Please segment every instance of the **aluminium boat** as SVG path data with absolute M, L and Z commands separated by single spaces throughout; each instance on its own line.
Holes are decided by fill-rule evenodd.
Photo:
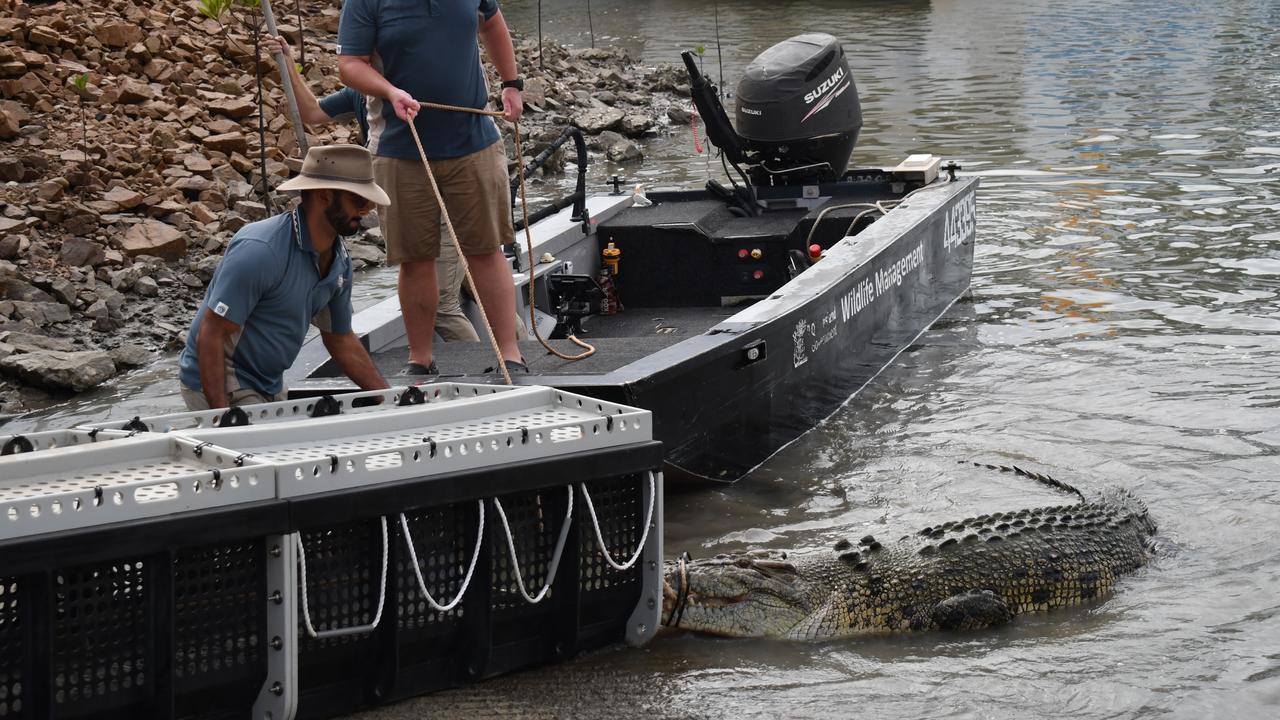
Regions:
M 511 256 L 518 313 L 546 339 L 520 342 L 530 373 L 511 377 L 514 383 L 545 385 L 653 412 L 653 436 L 664 443 L 668 480 L 734 482 L 834 412 L 929 328 L 969 288 L 975 236 L 977 179 L 956 177 L 956 166 L 931 155 L 913 155 L 888 168 L 848 168 L 862 122 L 858 93 L 837 38 L 815 33 L 796 36 L 769 48 L 749 65 L 737 87 L 736 123 L 729 122 L 715 86 L 702 76 L 691 53 L 684 54 L 693 102 L 725 164 L 728 185 L 714 179 L 701 189 L 650 192 L 644 195 L 623 192 L 616 178 L 611 192 L 589 197 L 585 189 L 586 151 L 580 132 L 568 129 L 554 145 L 574 140 L 579 158 L 576 191 L 529 216 L 530 245 Z M 358 313 L 354 324 L 381 370 L 393 383 L 406 359 L 406 338 L 396 296 Z M 500 382 L 489 341 L 434 344 L 441 382 Z M 292 395 L 308 397 L 352 388 L 317 340 L 308 343 L 285 379 Z M 590 357 L 572 360 L 559 357 L 583 354 L 569 334 L 595 347 Z M 525 167 L 527 175 L 555 146 Z

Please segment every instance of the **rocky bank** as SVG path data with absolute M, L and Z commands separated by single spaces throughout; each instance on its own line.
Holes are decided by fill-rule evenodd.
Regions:
M 180 347 L 190 319 L 230 237 L 244 224 L 285 208 L 293 199 L 264 194 L 259 159 L 265 153 L 268 188 L 288 177 L 297 146 L 272 59 L 255 60 L 252 28 L 259 18 L 250 10 L 235 7 L 219 21 L 201 14 L 201 0 L 109 0 L 88 6 L 73 2 L 0 0 L 0 412 L 5 415 L 56 402 Z M 674 93 L 684 78 L 673 66 L 642 67 L 615 49 L 569 49 L 545 42 L 542 49 L 512 28 L 525 81 L 524 155 L 533 156 L 570 123 L 590 134 L 593 152 L 619 163 L 640 159 L 639 136 L 673 130 L 688 119 Z M 292 2 L 275 7 L 279 28 L 297 46 L 305 38 L 303 71 L 318 96 L 339 88 L 333 46 L 340 15 L 340 0 L 301 2 L 302 32 Z M 383 264 L 384 254 L 376 229 L 349 243 L 358 268 Z M 308 136 L 312 144 L 354 141 L 355 127 L 338 126 Z M 260 137 L 255 66 L 262 70 L 265 96 Z M 551 162 L 548 172 L 559 172 L 563 163 Z

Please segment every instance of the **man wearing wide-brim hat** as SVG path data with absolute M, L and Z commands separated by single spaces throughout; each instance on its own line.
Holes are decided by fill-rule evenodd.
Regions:
M 361 218 L 377 205 L 389 205 L 388 196 L 373 180 L 371 155 L 364 148 L 352 144 L 310 148 L 299 175 L 279 185 L 278 190 L 301 190 L 301 203 L 295 210 L 243 226 L 230 241 L 193 320 L 178 363 L 184 401 L 192 411 L 285 399 L 282 374 L 292 365 L 301 348 L 309 325 L 315 324 L 330 355 L 349 378 L 364 390 L 389 387 L 352 330 L 351 280 L 353 267 L 340 238 L 357 232 Z

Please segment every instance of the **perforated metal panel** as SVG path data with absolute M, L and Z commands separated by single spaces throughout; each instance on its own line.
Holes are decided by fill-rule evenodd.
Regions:
M 221 448 L 174 437 L 144 434 L 131 438 L 0 457 L 0 539 L 12 538 L 273 498 L 275 491 L 271 469 Z
M 79 566 L 59 571 L 54 577 L 54 597 L 52 637 L 53 701 L 57 714 L 75 716 L 101 711 L 105 708 L 135 705 L 144 697 L 144 685 L 154 681 L 146 660 L 148 629 L 148 596 L 150 589 L 146 577 L 146 559 L 134 558 Z
M 23 620 L 24 604 L 20 594 L 20 578 L 0 576 L 0 718 L 17 718 L 26 717 L 25 686 L 28 681 L 24 673 L 25 659 L 28 647 L 24 639 L 27 629 Z
M 352 392 L 325 396 L 333 400 L 332 410 L 341 415 L 394 413 L 403 407 L 410 407 L 420 404 L 436 404 L 505 392 L 515 388 L 511 386 L 464 383 L 436 383 L 422 386 L 397 386 L 384 390 Z M 135 430 L 141 428 L 154 432 L 166 432 L 217 428 L 221 425 L 227 409 L 198 410 L 84 424 L 85 429 Z M 301 398 L 282 401 L 240 406 L 250 425 L 259 426 L 308 418 L 320 408 L 328 411 L 323 398 Z
M 405 514 L 422 577 L 427 589 L 439 604 L 446 605 L 457 597 L 473 555 L 476 534 L 474 524 L 479 517 L 475 502 L 452 505 L 415 511 Z M 438 631 L 440 625 L 455 625 L 465 612 L 465 603 L 460 603 L 447 613 L 441 613 L 431 607 L 421 592 L 411 565 L 412 561 L 407 552 L 398 554 L 396 598 L 399 609 L 398 624 L 404 630 Z M 398 522 L 393 542 L 400 546 L 405 542 Z
M 39 452 L 132 436 L 133 432 L 116 430 L 80 429 L 62 429 L 21 434 L 0 434 L 0 457 L 29 452 Z
M 214 707 L 234 709 L 250 707 L 264 671 L 262 624 L 264 597 L 263 540 L 259 538 L 233 543 L 192 547 L 176 553 L 173 564 L 174 655 L 172 669 L 180 716 L 198 715 Z
M 395 481 L 549 458 L 647 441 L 652 437 L 650 412 L 544 387 L 526 386 L 450 402 L 404 407 L 391 412 L 299 419 L 264 426 L 228 427 L 179 431 L 181 436 L 235 449 L 276 468 L 278 498 L 286 498 Z
M 509 525 L 520 575 L 526 590 L 530 595 L 536 595 L 546 582 L 555 546 L 566 516 L 568 492 L 564 486 L 532 492 L 500 497 Z M 542 611 L 525 600 L 519 588 L 504 529 L 496 521 L 490 523 L 489 539 L 494 557 L 491 579 L 493 592 L 493 611 L 500 621 L 519 614 L 538 614 Z M 549 602 L 558 590 L 553 584 L 546 596 Z
M 631 557 L 637 550 L 643 534 L 647 508 L 643 494 L 644 478 L 638 474 L 623 477 L 595 480 L 587 483 L 595 511 L 607 549 L 616 561 L 620 562 Z M 615 588 L 634 586 L 639 580 L 639 570 L 620 572 L 609 566 L 600 551 L 599 544 L 591 527 L 584 527 L 580 537 L 581 549 L 581 591 L 587 595 Z M 591 520 L 584 519 L 584 526 Z M 585 515 L 585 506 L 580 512 Z

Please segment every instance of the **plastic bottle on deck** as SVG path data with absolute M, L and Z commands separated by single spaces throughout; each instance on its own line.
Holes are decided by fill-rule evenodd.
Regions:
M 613 315 L 623 309 L 618 297 L 614 279 L 619 271 L 621 249 L 617 248 L 614 242 L 610 241 L 602 251 L 601 268 L 599 282 L 605 296 L 602 301 L 600 311 L 602 315 Z

